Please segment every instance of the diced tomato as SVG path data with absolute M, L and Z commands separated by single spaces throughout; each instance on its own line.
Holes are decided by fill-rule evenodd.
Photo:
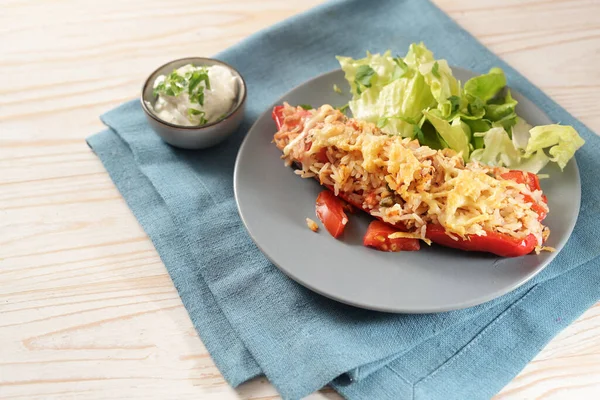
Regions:
M 532 191 L 537 190 L 541 190 L 541 187 L 539 182 L 539 178 L 536 174 L 528 172 L 527 175 L 527 184 Z
M 323 190 L 316 199 L 316 214 L 327 230 L 334 238 L 338 238 L 343 233 L 345 226 L 348 222 L 348 218 L 344 211 L 344 202 L 333 194 L 330 190 Z
M 539 179 L 537 175 L 533 173 L 522 171 L 514 170 L 501 174 L 501 178 L 508 180 L 512 180 L 518 183 L 522 184 L 526 184 L 532 191 L 537 190 L 541 190 L 541 187 L 539 183 Z
M 278 130 L 280 130 L 283 125 L 285 121 L 285 117 L 283 113 L 284 106 L 280 105 L 281 106 L 275 106 L 272 111 L 272 118 L 275 122 Z M 311 114 L 308 110 L 301 110 L 296 114 L 300 117 L 305 117 Z
M 378 204 L 377 199 L 376 200 L 377 194 L 374 192 L 369 192 L 365 197 L 364 203 L 372 208 L 376 206 Z
M 357 210 L 361 210 L 369 214 L 370 210 L 361 204 L 356 201 L 352 201 L 351 197 L 347 194 L 340 191 L 338 197 L 345 202 L 344 209 L 350 213 L 355 213 Z M 407 230 L 401 221 L 395 225 L 396 231 L 400 231 L 404 232 Z M 323 185 L 333 192 L 334 190 L 333 186 L 325 184 Z M 359 190 L 354 193 L 360 195 L 362 194 L 362 190 Z M 376 218 L 381 221 L 381 217 L 374 217 Z
M 275 106 L 273 109 L 272 114 L 272 118 L 275 122 L 278 130 L 280 130 L 283 125 L 284 121 L 283 110 L 284 106 Z
M 323 163 L 325 163 L 329 162 L 329 160 L 327 156 L 327 150 L 324 146 L 315 156 L 317 160 Z
M 539 221 L 543 221 L 547 215 L 547 212 L 545 208 L 534 200 L 531 196 L 525 195 L 524 197 L 525 201 L 530 203 L 532 204 L 531 209 L 538 214 L 538 219 Z M 547 201 L 544 195 L 543 200 L 545 202 Z
M 427 230 L 426 237 L 435 243 L 448 247 L 454 248 L 467 251 L 479 251 L 492 253 L 504 257 L 516 257 L 528 254 L 532 252 L 537 244 L 537 240 L 533 234 L 528 235 L 525 239 L 518 239 L 505 234 L 492 232 L 487 232 L 486 236 L 469 235 L 468 239 L 461 239 L 455 240 L 446 234 L 445 229 L 439 225 L 428 225 Z
M 541 190 L 538 176 L 536 174 L 528 172 L 512 170 L 501 175 L 501 178 L 514 181 L 521 184 L 525 184 L 531 191 Z M 544 220 L 547 215 L 547 213 L 544 207 L 535 201 L 532 197 L 528 195 L 524 195 L 525 201 L 531 203 L 532 205 L 531 209 L 538 214 L 539 221 Z M 541 199 L 547 204 L 547 199 L 544 194 Z
M 323 147 L 318 151 L 315 155 L 316 160 L 320 162 L 325 163 L 329 162 L 329 160 L 327 156 L 327 148 Z M 311 149 L 312 145 L 312 142 L 308 142 L 306 143 L 305 144 L 305 151 L 307 152 Z
M 409 238 L 400 238 L 390 239 L 389 236 L 393 233 L 399 232 L 399 230 L 390 225 L 378 220 L 375 220 L 371 222 L 363 239 L 363 244 L 366 246 L 375 248 L 382 251 L 394 252 L 401 251 L 415 251 L 420 249 L 420 243 L 419 239 Z

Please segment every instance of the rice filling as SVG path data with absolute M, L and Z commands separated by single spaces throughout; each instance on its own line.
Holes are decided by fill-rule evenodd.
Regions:
M 283 111 L 285 117 L 284 124 L 274 137 L 274 142 L 282 151 L 286 165 L 296 164 L 299 168 L 296 173 L 305 178 L 316 178 L 321 184 L 330 186 L 337 196 L 341 192 L 355 204 L 360 204 L 372 215 L 388 223 L 404 227 L 424 240 L 427 224 L 442 225 L 450 237 L 465 238 L 469 235 L 485 236 L 487 232 L 498 232 L 520 239 L 534 233 L 540 249 L 548 231 L 539 220 L 539 215 L 532 207 L 531 198 L 548 211 L 540 190 L 530 190 L 528 186 L 500 177 L 509 169 L 485 166 L 477 162 L 464 163 L 462 155 L 448 149 L 436 150 L 421 145 L 415 140 L 384 134 L 375 124 L 350 118 L 327 104 L 311 112 L 285 104 Z

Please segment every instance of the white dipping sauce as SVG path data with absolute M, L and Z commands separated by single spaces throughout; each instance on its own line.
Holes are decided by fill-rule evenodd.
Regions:
M 182 91 L 172 96 L 160 91 L 154 106 L 147 102 L 148 107 L 162 120 L 173 124 L 187 126 L 197 126 L 214 122 L 223 117 L 231 110 L 236 100 L 237 94 L 236 88 L 238 79 L 228 68 L 218 65 L 202 67 L 198 67 L 188 64 L 175 70 L 183 79 L 175 85 Z M 203 81 L 199 83 L 195 90 L 196 93 L 199 86 L 203 86 L 204 100 L 202 105 L 190 98 L 188 90 L 190 81 L 189 77 L 196 71 L 206 71 L 208 75 L 209 85 Z M 154 82 L 155 89 L 169 77 L 161 74 Z

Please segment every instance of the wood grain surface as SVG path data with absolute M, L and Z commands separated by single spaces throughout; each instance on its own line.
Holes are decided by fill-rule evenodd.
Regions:
M 159 64 L 178 57 L 214 54 L 258 30 L 318 4 L 320 0 L 289 1 L 125 0 L 0 0 L 0 248 L 0 399 L 237 399 L 278 399 L 277 393 L 265 379 L 257 379 L 233 390 L 226 384 L 199 339 L 159 257 L 97 159 L 86 146 L 83 138 L 103 128 L 97 115 L 137 95 L 143 79 Z M 435 0 L 437 4 L 485 44 L 595 131 L 600 133 L 600 2 L 592 0 L 472 1 Z M 594 306 L 556 338 L 499 394 L 496 399 L 600 399 L 600 305 Z M 328 388 L 309 397 L 313 399 L 340 398 Z

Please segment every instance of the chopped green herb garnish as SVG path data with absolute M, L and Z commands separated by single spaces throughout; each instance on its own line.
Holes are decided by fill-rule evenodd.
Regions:
M 439 65 L 437 61 L 433 64 L 433 66 L 431 70 L 432 74 L 437 78 L 441 78 L 441 76 L 439 72 Z
M 356 75 L 354 82 L 356 86 L 357 93 L 360 94 L 362 90 L 361 86 L 365 88 L 370 88 L 372 84 L 371 81 L 375 73 L 375 72 L 370 66 L 366 65 L 362 65 L 357 68 Z
M 165 85 L 164 81 L 159 84 L 153 89 L 153 95 L 156 96 L 160 93 L 165 91 Z
M 381 200 L 379 204 L 384 207 L 390 207 L 394 205 L 395 203 L 392 197 L 390 196 L 389 196 L 382 199 Z
M 393 58 L 394 62 L 404 71 L 408 69 L 408 67 L 406 63 L 404 61 L 400 56 L 395 57 L 397 58 Z
M 408 67 L 401 57 L 398 56 L 392 60 L 396 63 L 397 67 L 395 68 L 390 81 L 394 81 L 402 77 L 408 71 Z
M 204 104 L 204 90 L 205 88 L 210 90 L 210 82 L 206 68 L 201 68 L 201 69 L 194 71 L 190 78 L 188 87 L 188 91 L 190 102 L 195 103 L 202 105 Z M 205 82 L 205 86 L 200 85 L 201 82 Z
M 154 90 L 154 95 L 163 94 L 170 96 L 176 96 L 180 94 L 184 90 L 185 84 L 185 78 L 181 76 L 175 70 L 165 78 Z
M 198 115 L 205 114 L 205 112 L 204 111 L 191 108 L 188 109 L 188 114 L 191 115 Z
M 188 108 L 187 112 L 188 114 L 188 118 L 191 122 L 195 122 L 193 119 L 194 116 L 199 116 L 199 124 L 202 125 L 206 124 L 207 120 L 205 117 L 205 112 L 203 111 L 191 108 Z
M 456 96 L 453 95 L 448 98 L 448 102 L 449 101 L 451 105 L 451 109 L 450 114 L 452 114 L 458 111 L 460 107 L 460 97 Z
M 305 110 L 310 110 L 314 108 L 311 105 L 307 104 L 300 104 L 299 106 Z
M 210 82 L 207 71 L 205 70 L 197 70 L 199 71 L 194 71 L 189 78 L 188 93 L 191 94 L 201 82 L 205 82 L 206 88 L 210 90 Z
M 179 75 L 177 71 L 175 70 L 168 76 L 167 80 L 170 84 L 170 86 L 180 88 L 182 91 L 186 84 L 186 80 L 183 76 Z
M 204 105 L 204 88 L 203 86 L 199 86 L 196 92 L 191 94 L 190 94 L 189 98 L 191 103 L 196 103 L 202 106 Z
M 337 84 L 334 84 L 333 86 L 333 90 L 337 93 L 341 94 L 342 92 L 342 91 Z
M 336 109 L 345 114 L 348 108 L 349 108 L 349 104 L 348 103 L 344 105 L 339 107 L 336 107 Z
M 195 70 L 186 72 L 183 76 L 179 74 L 177 70 L 173 70 L 167 77 L 154 88 L 153 93 L 155 96 L 162 94 L 169 96 L 177 96 L 184 91 L 187 91 L 191 102 L 196 103 L 200 105 L 204 105 L 204 89 L 210 89 L 210 82 L 207 69 L 203 67 Z M 204 81 L 204 86 L 200 85 Z

